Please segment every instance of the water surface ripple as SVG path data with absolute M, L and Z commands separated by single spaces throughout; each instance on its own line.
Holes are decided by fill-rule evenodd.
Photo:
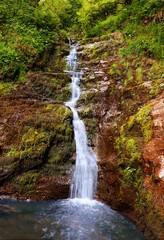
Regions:
M 70 200 L 66 200 L 50 202 L 29 202 L 5 200 L 0 200 L 0 239 L 12 239 L 23 240 L 27 239 L 30 240 L 34 239 L 59 240 L 144 240 L 144 237 L 136 227 L 136 226 L 124 217 L 104 204 L 95 200 L 81 199 L 72 199 Z

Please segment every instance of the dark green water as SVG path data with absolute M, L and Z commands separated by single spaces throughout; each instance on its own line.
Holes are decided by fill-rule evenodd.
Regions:
M 66 200 L 50 202 L 29 202 L 9 200 L 0 200 L 0 239 L 10 240 L 9 239 L 19 240 L 17 239 L 26 240 L 24 239 L 33 240 L 41 239 L 70 240 L 139 240 L 143 240 L 145 239 L 135 225 L 125 218 L 105 205 L 94 200 L 79 200 L 76 199 L 72 200 Z

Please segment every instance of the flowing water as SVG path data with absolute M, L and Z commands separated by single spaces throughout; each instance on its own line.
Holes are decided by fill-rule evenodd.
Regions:
M 91 148 L 88 147 L 87 143 L 87 139 L 83 122 L 79 119 L 78 114 L 75 108 L 76 103 L 80 95 L 80 89 L 78 85 L 82 73 L 76 71 L 77 56 L 76 49 L 77 46 L 73 46 L 67 60 L 71 67 L 70 73 L 72 77 L 72 97 L 70 101 L 65 104 L 70 107 L 73 113 L 73 121 L 76 144 L 76 165 L 72 180 L 71 189 L 71 198 L 72 199 L 46 202 L 21 201 L 2 199 L 0 199 L 0 240 L 40 240 L 38 239 L 55 240 L 145 240 L 145 239 L 141 232 L 137 229 L 135 225 L 124 217 L 104 204 L 92 199 L 96 190 L 97 180 L 97 169 L 96 158 Z
M 77 58 L 77 54 L 76 50 L 77 46 L 73 44 L 70 54 L 67 58 L 67 62 L 71 69 L 72 70 L 71 75 L 72 82 L 71 85 L 72 93 L 72 97 L 70 101 L 66 103 L 66 106 L 70 107 L 73 113 L 73 122 L 75 138 L 76 146 L 76 164 L 75 169 L 72 180 L 71 189 L 71 198 L 86 198 L 93 199 L 97 184 L 97 173 L 98 169 L 97 166 L 96 157 L 94 153 L 90 147 L 88 146 L 87 135 L 86 137 L 85 127 L 83 122 L 79 117 L 77 112 L 75 108 L 77 102 L 80 96 L 80 91 L 79 84 L 78 86 L 81 76 L 82 78 L 82 73 L 76 71 Z
M 40 240 L 38 239 L 55 240 L 143 240 L 145 239 L 141 233 L 136 229 L 135 225 L 122 216 L 105 205 L 94 200 L 72 199 L 73 200 L 66 200 L 50 202 L 26 202 L 22 201 L 0 200 L 0 239 L 7 240 Z

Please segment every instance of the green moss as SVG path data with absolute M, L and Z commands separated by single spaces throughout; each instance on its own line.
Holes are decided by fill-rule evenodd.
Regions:
M 133 77 L 133 73 L 132 69 L 129 69 L 127 73 L 127 76 L 124 82 L 125 87 L 126 86 L 130 83 L 133 82 L 134 78 Z
M 163 92 L 164 86 L 164 74 L 163 76 L 164 68 L 164 62 L 162 62 L 154 61 L 151 68 L 150 69 L 148 75 L 149 77 L 152 82 L 151 86 L 150 95 L 155 96 L 161 92 L 162 90 Z
M 75 151 L 75 144 L 73 143 L 68 142 L 64 142 L 64 143 L 59 145 L 59 144 L 56 143 L 56 139 L 55 138 L 54 144 L 50 150 L 50 151 L 48 155 L 48 163 L 52 164 L 52 165 L 56 164 L 55 165 L 69 164 L 70 162 L 69 160 L 71 156 L 72 156 Z
M 68 89 L 63 89 L 61 93 L 61 97 L 62 101 L 66 102 L 67 101 L 70 99 L 71 95 L 70 87 L 66 88 Z
M 80 117 L 83 118 L 93 118 L 93 111 L 92 107 L 87 107 L 89 108 L 85 108 L 84 111 L 80 112 Z
M 11 83 L 8 83 L 0 82 L 0 95 L 3 95 L 7 93 L 11 93 L 9 92 L 13 89 L 16 90 L 17 86 L 17 85 L 10 82 Z
M 130 116 L 129 120 L 127 124 L 128 124 L 128 130 L 132 130 L 130 129 L 134 126 L 135 120 L 135 115 L 131 116 Z
M 84 103 L 84 104 L 95 103 L 99 100 L 99 92 L 96 92 L 93 91 L 89 92 L 84 95 L 84 99 L 79 99 L 85 102 Z
M 98 120 L 94 117 L 90 117 L 92 118 L 85 118 L 83 119 L 86 129 L 89 140 L 91 140 L 91 142 L 94 138 L 97 132 Z
M 12 149 L 7 152 L 7 156 L 9 157 L 18 153 L 16 149 L 14 148 L 10 148 Z
M 119 67 L 115 62 L 111 67 L 109 72 L 111 76 L 112 75 L 116 75 L 114 74 L 121 75 L 121 73 Z
M 58 119 L 58 121 L 59 119 L 61 124 L 65 119 L 72 118 L 72 114 L 71 110 L 63 105 L 55 105 L 53 111 L 56 116 Z
M 123 180 L 123 187 L 128 187 L 133 186 L 137 192 L 140 188 L 143 180 L 141 168 L 140 159 L 142 154 L 142 150 L 143 144 L 142 142 L 146 143 L 151 139 L 153 130 L 152 129 L 152 122 L 150 114 L 151 112 L 151 107 L 147 105 L 140 109 L 137 114 L 133 115 L 129 119 L 125 124 L 121 126 L 120 131 L 120 136 L 116 139 L 115 143 L 115 147 L 120 158 L 119 165 L 119 170 L 122 176 Z M 142 134 L 142 136 L 140 136 L 140 131 Z
M 47 111 L 53 110 L 54 106 L 53 104 L 48 104 L 46 108 Z
M 147 222 L 151 222 L 150 214 L 159 214 L 159 210 L 156 208 L 154 208 L 154 202 L 153 204 L 152 194 L 148 190 L 143 187 L 144 178 L 144 174 L 142 168 L 142 158 L 141 158 L 144 146 L 151 139 L 153 130 L 152 125 L 151 112 L 151 108 L 149 105 L 145 105 L 134 115 L 129 118 L 126 123 L 122 125 L 120 129 L 120 133 L 119 137 L 115 140 L 115 147 L 119 158 L 118 167 L 120 174 L 121 181 L 120 192 L 120 198 L 124 192 L 124 189 L 131 189 L 132 192 L 135 193 L 135 207 L 136 215 L 139 216 L 145 214 L 146 218 L 147 218 Z M 163 219 L 162 218 L 158 216 L 159 219 Z M 160 227 L 162 228 L 163 222 Z
M 140 84 L 141 83 L 143 82 L 143 78 L 142 69 L 143 68 L 139 67 L 136 69 L 136 83 Z
M 22 137 L 21 145 L 23 149 L 29 149 L 31 146 L 32 150 L 40 150 L 41 146 L 45 144 L 48 145 L 50 144 L 50 138 L 49 134 L 42 129 L 37 129 L 33 127 L 31 127 Z
M 163 215 L 160 209 L 159 209 L 155 206 L 152 194 L 148 189 L 142 188 L 141 188 L 139 192 L 136 193 L 137 195 L 135 204 L 135 208 L 137 216 L 143 216 L 144 213 L 147 224 L 151 228 L 152 232 L 156 233 L 156 229 L 158 225 L 159 235 L 159 239 L 161 239 L 163 238 L 163 234 L 164 224 Z
M 57 151 L 54 157 L 49 160 L 50 163 L 52 164 L 56 163 L 55 164 L 63 162 L 63 154 L 62 150 L 58 150 L 60 151 Z
M 139 110 L 139 111 L 136 115 L 136 119 L 137 123 L 139 123 L 141 127 L 142 135 L 143 133 L 144 142 L 146 143 L 151 139 L 153 132 L 152 120 L 150 115 L 151 111 L 151 107 L 148 105 L 145 106 Z
M 31 192 L 35 189 L 39 175 L 38 173 L 28 172 L 29 173 L 24 173 L 19 180 L 16 181 L 18 185 L 17 188 L 18 188 L 20 192 Z
M 46 160 L 47 153 L 54 145 L 56 149 L 63 149 L 71 155 L 74 151 L 70 148 L 74 146 L 73 141 L 73 128 L 71 124 L 72 122 L 72 112 L 68 108 L 63 105 L 59 104 L 58 105 L 54 104 L 49 104 L 46 108 L 44 107 L 37 112 L 35 118 L 34 116 L 29 119 L 28 122 L 29 125 L 21 126 L 19 133 L 20 143 L 16 145 L 13 144 L 13 147 L 8 152 L 6 158 L 6 162 L 10 160 L 11 163 L 16 161 L 16 165 L 9 166 L 17 172 L 23 172 L 41 166 Z M 61 159 L 66 157 L 61 155 Z M 68 147 L 69 143 L 71 145 Z

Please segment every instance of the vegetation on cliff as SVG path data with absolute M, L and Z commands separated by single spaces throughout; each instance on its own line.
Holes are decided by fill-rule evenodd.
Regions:
M 100 167 L 98 191 L 100 198 L 107 202 L 114 208 L 122 212 L 137 222 L 147 235 L 148 239 L 163 239 L 164 218 L 163 213 L 163 197 L 161 200 L 163 181 L 159 177 L 159 169 L 163 166 L 160 159 L 162 154 L 161 150 L 155 149 L 154 143 L 161 145 L 160 141 L 162 141 L 161 130 L 155 131 L 158 127 L 162 129 L 162 120 L 157 122 L 152 115 L 153 111 L 158 114 L 158 110 L 153 110 L 152 100 L 156 98 L 157 103 L 162 97 L 164 78 L 163 50 L 164 44 L 163 6 L 163 1 L 137 1 L 91 1 L 88 4 L 85 0 L 82 8 L 79 12 L 79 19 L 84 35 L 82 42 L 85 46 L 82 46 L 79 51 L 83 51 L 82 58 L 82 66 L 92 70 L 85 72 L 85 79 L 82 79 L 82 85 L 84 89 L 79 104 L 85 102 L 87 108 L 93 108 L 93 113 L 91 119 L 95 119 L 99 123 L 98 136 L 98 144 L 95 140 L 94 136 L 91 137 L 91 144 L 95 145 L 98 154 Z M 150 163 L 149 156 L 145 157 L 146 150 L 148 156 L 150 151 L 155 152 Z M 110 7 L 112 12 L 104 14 L 107 9 L 110 11 Z M 107 3 L 111 6 L 102 9 Z M 149 144 L 152 140 L 151 151 Z M 87 135 L 91 136 L 89 130 Z M 93 98 L 89 98 L 92 94 Z
M 68 51 L 65 46 L 65 39 L 66 35 L 65 31 L 71 23 L 72 9 L 71 1 L 65 1 L 64 5 L 62 1 L 56 1 L 50 6 L 51 1 L 30 1 L 5 0 L 0 3 L 0 100 L 0 161 L 0 178 L 1 186 L 0 193 L 10 195 L 22 195 L 25 199 L 29 196 L 35 198 L 47 198 L 47 194 L 51 198 L 56 190 L 56 196 L 54 198 L 63 197 L 63 193 L 68 198 L 69 190 L 70 169 L 71 163 L 70 159 L 75 151 L 73 139 L 72 114 L 70 110 L 62 103 L 70 98 L 70 77 L 63 73 L 65 65 L 65 55 Z M 57 181 L 54 182 L 54 186 L 57 186 L 55 191 L 43 194 L 40 190 L 36 190 L 39 181 L 48 185 L 47 177 L 50 181 L 54 181 L 54 176 L 59 176 Z M 62 183 L 65 187 L 66 191 L 62 193 L 57 188 Z M 48 191 L 50 186 L 46 186 Z
M 66 39 L 69 35 L 80 40 L 82 44 L 93 43 L 82 48 L 82 56 L 84 72 L 86 67 L 92 70 L 87 72 L 81 82 L 84 89 L 77 106 L 85 105 L 85 109 L 81 109 L 81 116 L 85 122 L 90 145 L 94 145 L 97 132 L 100 136 L 97 144 L 101 149 L 99 155 L 106 161 L 101 169 L 105 177 L 105 187 L 102 187 L 103 194 L 110 197 L 109 202 L 104 196 L 104 200 L 123 212 L 126 207 L 134 212 L 138 218 L 144 218 L 144 224 L 152 230 L 152 236 L 162 240 L 163 218 L 160 199 L 158 207 L 153 197 L 153 189 L 159 189 L 153 163 L 147 173 L 145 169 L 149 164 L 143 162 L 144 149 L 154 136 L 154 129 L 152 115 L 153 105 L 149 102 L 161 94 L 164 88 L 164 0 L 89 0 L 29 0 L 25 1 L 9 0 L 3 0 L 0 4 L 0 137 L 0 183 L 4 184 L 0 190 L 2 194 L 13 193 L 25 194 L 25 198 L 32 196 L 38 192 L 42 195 L 38 187 L 44 185 L 43 191 L 47 187 L 46 182 L 55 176 L 64 178 L 60 183 L 69 185 L 69 180 L 65 177 L 70 174 L 71 158 L 75 151 L 73 139 L 72 114 L 62 103 L 70 98 L 70 79 L 67 75 L 63 74 L 63 70 L 66 66 L 64 58 L 68 51 L 68 47 Z M 113 172 L 118 177 L 109 189 L 109 181 Z M 112 194 L 116 197 L 112 203 Z M 56 179 L 51 182 L 55 185 Z M 68 196 L 69 186 L 66 192 Z M 154 229 L 158 224 L 158 230 Z M 48 195 L 47 199 L 53 197 Z
M 82 3 L 83 3 L 82 7 L 78 13 L 79 17 L 79 21 L 85 36 L 90 37 L 95 37 L 99 36 L 105 38 L 109 37 L 112 32 L 119 32 L 123 33 L 127 43 L 129 45 L 120 50 L 124 53 L 122 54 L 128 55 L 132 53 L 140 53 L 146 52 L 150 56 L 161 59 L 164 59 L 164 26 L 163 22 L 164 16 L 164 5 L 163 1 L 154 0 L 148 1 L 140 0 L 127 1 L 119 0 L 115 0 L 91 1 L 83 0 Z
M 67 29 L 73 21 L 76 9 L 75 1 L 64 1 L 64 2 L 60 0 L 56 1 L 40 1 L 36 0 L 34 1 L 30 0 L 26 1 L 9 0 L 5 0 L 0 2 L 0 73 L 1 79 L 8 77 L 19 80 L 24 81 L 25 73 L 30 69 L 37 65 L 41 64 L 41 58 L 45 50 L 49 48 L 52 49 L 52 46 L 58 45 L 59 39 L 63 33 L 65 37 L 64 29 Z

